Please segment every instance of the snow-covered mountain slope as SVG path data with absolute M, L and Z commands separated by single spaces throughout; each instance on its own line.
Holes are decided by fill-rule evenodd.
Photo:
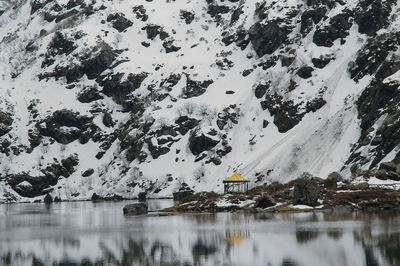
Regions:
M 41 197 L 47 193 L 62 199 L 87 199 L 93 195 L 135 197 L 140 191 L 146 191 L 154 197 L 169 196 L 185 182 L 196 191 L 209 190 L 222 191 L 222 180 L 236 171 L 250 179 L 252 185 L 276 181 L 284 182 L 295 178 L 305 171 L 324 178 L 332 171 L 340 171 L 346 177 L 375 174 L 382 161 L 395 169 L 386 169 L 394 178 L 399 156 L 400 123 L 399 100 L 400 63 L 399 50 L 400 38 L 398 13 L 400 5 L 397 1 L 374 1 L 286 0 L 280 1 L 208 0 L 162 1 L 16 0 L 0 2 L 0 142 L 0 199 L 13 200 Z

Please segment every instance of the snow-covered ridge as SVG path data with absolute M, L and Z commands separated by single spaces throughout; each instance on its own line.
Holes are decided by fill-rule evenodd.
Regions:
M 109 1 L 75 0 L 63 1 L 1 1 L 0 11 L 0 198 L 9 201 L 40 197 L 48 193 L 62 199 L 89 199 L 92 195 L 133 197 L 145 190 L 154 197 L 169 196 L 185 182 L 196 191 L 222 191 L 222 180 L 236 171 L 250 179 L 252 186 L 275 181 L 286 182 L 305 172 L 324 178 L 332 171 L 340 171 L 347 179 L 378 168 L 381 162 L 393 161 L 394 168 L 386 171 L 396 173 L 399 137 L 399 63 L 398 48 L 400 38 L 397 29 L 399 4 L 394 1 L 259 1 Z

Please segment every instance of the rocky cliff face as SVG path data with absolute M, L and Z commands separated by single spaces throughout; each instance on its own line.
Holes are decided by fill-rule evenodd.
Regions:
M 400 101 L 399 4 L 395 1 L 341 1 L 319 0 L 251 1 L 235 0 L 148 1 L 42 0 L 1 1 L 0 10 L 0 200 L 13 201 L 42 198 L 46 194 L 63 199 L 88 199 L 91 195 L 133 197 L 143 190 L 153 197 L 169 196 L 184 184 L 197 191 L 207 190 L 222 191 L 221 180 L 237 171 L 251 180 L 251 185 L 290 180 L 305 172 L 324 178 L 332 171 L 339 171 L 348 179 L 360 176 L 399 179 Z

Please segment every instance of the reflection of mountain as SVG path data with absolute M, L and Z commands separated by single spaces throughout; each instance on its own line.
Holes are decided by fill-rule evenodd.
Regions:
M 188 215 L 164 217 L 145 217 L 124 219 L 130 229 L 97 231 L 83 230 L 78 233 L 72 230 L 63 235 L 52 235 L 52 228 L 47 228 L 50 233 L 43 238 L 30 240 L 25 234 L 26 239 L 12 238 L 0 238 L 0 266 L 29 265 L 131 265 L 143 266 L 172 265 L 176 266 L 229 265 L 239 266 L 244 265 L 260 266 L 305 265 L 309 266 L 318 265 L 335 266 L 339 265 L 358 266 L 364 265 L 393 266 L 400 265 L 399 255 L 400 249 L 399 215 L 379 215 L 354 213 L 346 219 L 336 219 L 333 214 L 322 213 L 312 214 L 272 214 L 268 220 L 261 220 L 251 215 L 223 213 L 208 215 Z

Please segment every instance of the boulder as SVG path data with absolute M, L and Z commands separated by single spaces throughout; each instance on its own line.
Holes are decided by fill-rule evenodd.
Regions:
M 319 184 L 316 179 L 312 178 L 300 178 L 295 181 L 294 187 L 293 200 L 293 205 L 296 205 L 301 204 L 310 206 L 314 207 L 318 205 L 318 197 L 319 199 L 320 188 Z
M 332 60 L 332 58 L 328 58 L 321 57 L 317 58 L 312 58 L 312 62 L 314 66 L 314 67 L 322 69 L 323 68 Z
M 51 204 L 53 201 L 53 197 L 52 199 L 51 195 L 47 194 L 46 195 L 44 198 L 44 203 L 47 204 Z
M 268 84 L 259 84 L 255 89 L 255 94 L 256 98 L 260 99 L 261 98 L 263 97 L 269 88 L 271 86 Z
M 343 177 L 339 174 L 341 173 L 335 172 L 333 172 L 329 174 L 327 178 L 327 179 L 331 179 L 336 181 L 334 182 L 339 182 L 343 181 Z
M 211 138 L 206 136 L 203 134 L 199 136 L 191 136 L 189 139 L 189 148 L 193 155 L 198 155 L 205 151 L 207 151 L 213 148 L 217 145 L 219 141 L 211 139 Z
M 268 195 L 264 195 L 256 199 L 256 202 L 254 206 L 256 208 L 267 208 L 276 205 L 276 203 L 274 199 L 270 196 Z
M 393 162 L 382 162 L 380 165 L 379 169 L 382 169 L 387 171 L 387 172 L 391 171 L 396 172 L 396 164 Z
M 174 192 L 173 195 L 173 200 L 176 201 L 181 201 L 187 197 L 191 195 L 193 195 L 193 191 L 181 191 L 177 192 Z
M 300 68 L 296 73 L 298 76 L 304 79 L 307 79 L 311 77 L 314 70 L 312 67 L 308 66 L 304 66 Z
M 358 187 L 358 189 L 362 190 L 370 188 L 369 187 L 369 186 L 368 182 L 362 182 L 357 185 Z
M 123 211 L 124 215 L 136 215 L 147 214 L 148 212 L 148 208 L 147 204 L 143 203 L 137 203 L 135 204 L 130 204 L 123 207 Z
M 92 168 L 90 168 L 86 170 L 81 174 L 83 176 L 81 177 L 86 177 L 90 176 L 94 173 L 94 169 Z

